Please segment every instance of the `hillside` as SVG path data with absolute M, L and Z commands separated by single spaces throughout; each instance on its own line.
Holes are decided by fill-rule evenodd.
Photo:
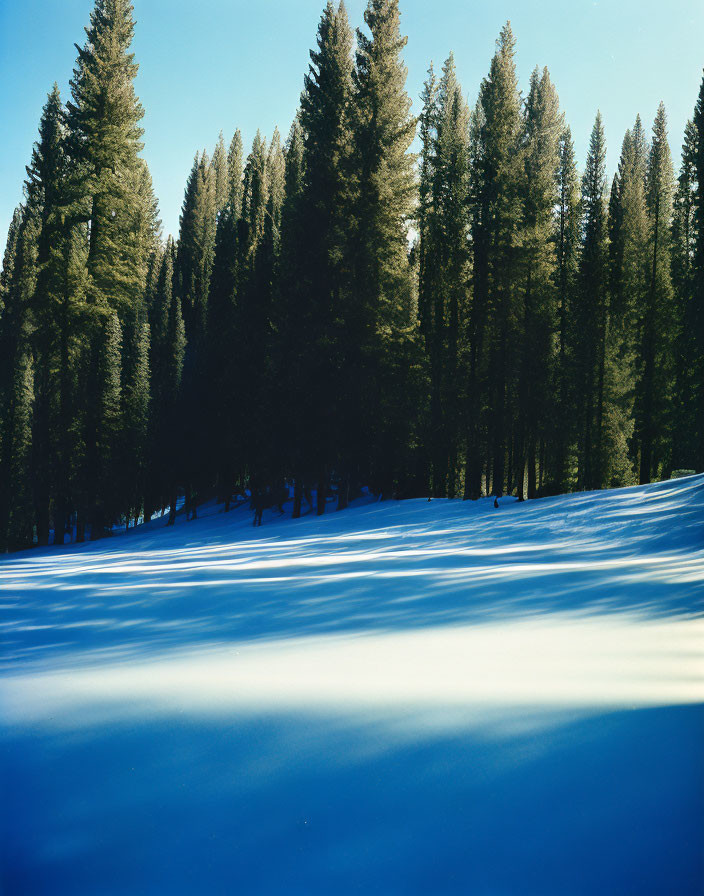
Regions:
M 462 893 L 485 894 L 702 893 L 704 880 L 704 476 L 621 490 L 585 493 L 530 502 L 411 501 L 361 504 L 342 513 L 293 521 L 268 509 L 256 530 L 246 507 L 165 528 L 162 520 L 99 543 L 16 554 L 0 560 L 2 814 L 0 891 L 10 893 Z

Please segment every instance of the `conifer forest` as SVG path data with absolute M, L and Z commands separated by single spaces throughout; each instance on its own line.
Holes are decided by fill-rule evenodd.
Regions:
M 135 91 L 134 18 L 130 0 L 96 0 L 66 96 L 49 91 L 28 165 L 23 196 L 10 225 L 0 276 L 0 550 L 93 539 L 161 513 L 172 523 L 182 496 L 191 519 L 202 501 L 216 499 L 228 510 L 245 491 L 293 489 L 295 518 L 314 493 L 317 513 L 345 506 L 364 486 L 383 498 L 516 496 L 520 499 L 652 482 L 679 470 L 704 471 L 704 79 L 684 134 L 670 135 L 664 104 L 652 123 L 636 116 L 622 140 L 618 170 L 607 172 L 605 127 L 596 111 L 587 157 L 579 160 L 548 69 L 534 69 L 526 96 L 519 91 L 512 26 L 503 26 L 473 109 L 466 102 L 477 86 L 459 84 L 452 54 L 437 71 L 429 68 L 418 119 L 411 114 L 399 0 L 370 0 L 356 34 L 342 3 L 328 2 L 321 15 L 295 121 L 244 146 L 239 130 L 196 154 L 185 187 L 178 235 L 165 237 L 143 150 L 142 107 Z M 669 141 L 683 146 L 673 160 Z

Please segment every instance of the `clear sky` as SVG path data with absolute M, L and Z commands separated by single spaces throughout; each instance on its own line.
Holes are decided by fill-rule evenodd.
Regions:
M 402 26 L 409 39 L 405 57 L 409 69 L 408 90 L 418 112 L 418 99 L 430 59 L 439 67 L 452 49 L 461 83 L 472 106 L 493 53 L 495 40 L 504 21 L 510 18 L 517 40 L 517 64 L 524 93 L 534 65 L 548 65 L 574 136 L 580 167 L 584 164 L 589 134 L 598 107 L 605 120 L 610 174 L 615 167 L 623 134 L 639 112 L 649 132 L 660 99 L 666 103 L 674 159 L 678 165 L 683 130 L 696 102 L 704 64 L 704 0 L 401 0 Z M 140 66 L 136 87 L 145 109 L 145 152 L 160 204 L 165 233 L 176 232 L 185 181 L 196 150 L 213 147 L 221 128 L 227 142 L 238 126 L 248 146 L 258 126 L 267 137 L 277 124 L 284 137 L 293 119 L 324 0 L 133 0 L 137 25 L 133 48 Z M 65 97 L 76 54 L 73 42 L 82 43 L 93 0 L 0 0 L 0 121 L 2 128 L 0 159 L 0 232 L 3 245 L 12 210 L 21 197 L 21 186 L 45 97 L 56 79 Z M 360 25 L 366 0 L 346 0 L 352 25 Z

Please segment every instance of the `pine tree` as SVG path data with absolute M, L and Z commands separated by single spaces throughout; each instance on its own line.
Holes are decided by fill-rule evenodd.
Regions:
M 81 342 L 95 342 L 81 347 L 86 386 L 81 399 L 85 417 L 82 425 L 87 475 L 81 484 L 83 512 L 91 514 L 94 534 L 114 521 L 105 515 L 117 513 L 119 503 L 108 493 L 85 494 L 86 484 L 96 489 L 113 488 L 102 472 L 115 463 L 106 447 L 122 424 L 112 416 L 114 372 L 133 369 L 134 358 L 121 358 L 123 330 L 125 351 L 138 344 L 138 327 L 143 318 L 147 274 L 158 230 L 155 203 L 146 164 L 140 158 L 142 130 L 139 123 L 144 113 L 133 88 L 138 67 L 130 50 L 134 31 L 131 4 L 126 0 L 96 0 L 83 48 L 78 47 L 78 58 L 71 82 L 72 101 L 67 104 L 71 166 L 70 202 L 87 225 L 87 244 L 85 293 L 89 307 Z M 106 346 L 110 352 L 108 373 L 99 357 Z M 82 537 L 86 519 L 79 526 Z M 119 316 L 114 322 L 110 310 Z M 120 387 L 117 383 L 118 407 Z
M 524 161 L 523 310 L 516 446 L 518 496 L 523 500 L 525 470 L 527 465 L 527 497 L 534 498 L 537 492 L 536 472 L 539 443 L 543 440 L 551 407 L 549 397 L 556 310 L 555 303 L 555 279 L 557 260 L 554 240 L 554 210 L 560 199 L 556 175 L 560 166 L 560 138 L 564 125 L 564 117 L 560 112 L 557 94 L 546 69 L 540 75 L 536 67 L 532 75 L 525 116 Z
M 463 326 L 468 304 L 469 254 L 469 223 L 467 197 L 469 164 L 469 112 L 456 77 L 454 59 L 451 54 L 443 68 L 443 75 L 439 85 L 434 113 L 429 108 L 424 114 L 423 128 L 426 144 L 422 165 L 424 179 L 432 172 L 432 179 L 424 199 L 423 221 L 423 328 L 430 361 L 431 381 L 431 419 L 434 495 L 454 497 L 457 489 L 459 438 L 462 420 L 460 414 L 459 366 Z M 428 98 L 433 91 L 432 85 L 427 85 Z M 430 144 L 429 137 L 433 130 L 434 138 Z
M 421 147 L 419 170 L 419 197 L 417 213 L 418 237 L 417 245 L 418 267 L 418 285 L 419 321 L 421 332 L 424 338 L 427 353 L 431 351 L 432 328 L 432 299 L 434 292 L 434 255 L 432 241 L 433 237 L 431 224 L 434 214 L 434 194 L 433 187 L 435 180 L 437 129 L 438 125 L 438 84 L 433 65 L 431 62 L 421 96 L 422 112 L 419 118 L 419 136 Z
M 210 444 L 213 448 L 213 463 L 220 495 L 229 509 L 235 474 L 235 428 L 237 424 L 237 402 L 232 390 L 234 374 L 233 356 L 237 351 L 236 308 L 240 262 L 238 227 L 242 201 L 242 147 L 240 131 L 237 131 L 231 145 L 228 167 L 229 175 L 227 201 L 220 211 L 217 224 L 215 252 L 211 278 L 208 311 L 208 341 L 207 358 L 209 369 L 208 379 Z
M 127 527 L 131 516 L 135 517 L 135 524 L 145 506 L 149 414 L 150 404 L 150 382 L 149 359 L 150 332 L 148 323 L 142 322 L 131 336 L 135 343 L 128 355 L 130 365 L 123 379 L 123 386 L 121 392 L 123 425 L 121 442 L 124 452 L 120 460 L 120 472 L 125 485 L 121 496 Z
M 694 226 L 694 249 L 692 261 L 692 281 L 691 296 L 687 317 L 693 333 L 691 358 L 693 363 L 692 368 L 691 400 L 694 411 L 693 428 L 693 466 L 699 471 L 704 470 L 704 77 L 692 120 L 696 136 L 694 144 L 694 168 L 696 179 L 693 216 Z
M 632 130 L 628 131 L 624 138 L 618 172 L 612 185 L 609 207 L 610 263 L 610 288 L 605 351 L 605 420 L 609 423 L 603 430 L 600 450 L 602 481 L 612 485 L 628 485 L 634 481 L 633 464 L 635 457 L 632 436 L 634 424 L 633 413 L 638 361 L 638 323 L 646 297 L 648 277 L 648 223 L 645 191 L 648 149 L 639 115 Z
M 180 228 L 176 262 L 176 273 L 179 295 L 181 300 L 189 347 L 189 366 L 199 364 L 205 338 L 210 280 L 214 258 L 216 229 L 215 178 L 206 153 L 196 155 L 186 188 L 180 221 Z
M 131 4 L 126 0 L 97 0 L 86 31 L 87 39 L 83 48 L 78 48 L 78 58 L 71 82 L 72 101 L 67 104 L 74 193 L 85 202 L 85 214 L 90 226 L 87 267 L 90 275 L 89 300 L 97 304 L 108 304 L 117 311 L 122 321 L 131 307 L 143 298 L 148 257 L 136 247 L 131 237 L 141 210 L 137 184 L 143 163 L 139 158 L 143 131 L 139 125 L 144 112 L 133 90 L 138 67 L 129 51 L 134 31 Z
M 19 220 L 18 226 L 10 228 L 5 258 L 12 253 L 13 259 L 3 270 L 4 309 L 0 329 L 0 550 L 11 550 L 32 544 L 34 511 L 31 472 L 32 420 L 34 397 L 32 356 L 30 344 L 31 328 L 30 305 L 36 284 L 36 267 L 40 212 L 30 194 L 13 221 Z
M 375 489 L 390 494 L 394 488 L 398 470 L 407 465 L 414 415 L 407 405 L 414 400 L 407 353 L 414 354 L 417 311 L 408 254 L 407 225 L 415 210 L 416 188 L 411 147 L 417 123 L 410 113 L 411 103 L 405 88 L 407 72 L 400 55 L 407 40 L 400 34 L 399 0 L 369 0 L 364 16 L 370 35 L 358 29 L 356 63 L 353 82 L 352 125 L 354 151 L 351 162 L 351 278 L 344 307 L 347 397 L 345 440 Z
M 560 137 L 558 180 L 558 211 L 555 236 L 556 256 L 556 288 L 558 308 L 557 333 L 557 355 L 555 364 L 553 392 L 556 404 L 550 435 L 552 462 L 548 489 L 557 494 L 565 492 L 572 483 L 570 453 L 575 434 L 574 402 L 577 383 L 574 376 L 574 347 L 577 335 L 573 326 L 579 255 L 580 198 L 579 186 L 571 131 L 566 126 Z
M 262 460 L 270 447 L 263 444 L 263 417 L 268 412 L 263 403 L 268 382 L 268 351 L 270 343 L 270 316 L 268 271 L 264 262 L 264 241 L 267 224 L 267 207 L 269 196 L 266 140 L 257 132 L 244 169 L 242 209 L 239 225 L 240 268 L 235 327 L 239 340 L 235 358 L 233 390 L 237 396 L 239 412 L 236 454 L 243 474 L 255 480 L 264 473 Z
M 215 189 L 215 200 L 216 212 L 219 214 L 225 206 L 228 200 L 230 186 L 229 181 L 228 158 L 224 143 L 223 134 L 220 132 L 217 144 L 210 164 L 213 172 Z
M 310 310 L 309 295 L 304 287 L 304 275 L 302 264 L 307 245 L 307 238 L 302 211 L 304 192 L 304 139 L 299 113 L 292 124 L 285 147 L 284 195 L 281 218 L 281 247 L 280 258 L 278 336 L 276 345 L 278 380 L 281 396 L 283 430 L 288 434 L 283 461 L 285 472 L 294 482 L 293 518 L 300 518 L 305 473 L 310 462 L 308 447 L 311 430 L 311 395 L 304 372 L 308 358 L 307 348 L 310 335 L 308 323 Z
M 692 302 L 693 280 L 693 263 L 697 225 L 695 217 L 697 181 L 696 158 L 697 132 L 693 122 L 689 121 L 686 125 L 681 160 L 681 165 L 674 202 L 672 230 L 672 278 L 675 295 L 675 319 L 673 352 L 674 372 L 674 385 L 672 409 L 672 463 L 675 468 L 689 468 L 695 463 L 696 449 L 696 408 L 691 395 L 693 372 L 696 366 L 697 348 L 694 307 Z
M 83 448 L 81 468 L 79 474 L 78 525 L 77 540 L 82 541 L 85 536 L 86 524 L 90 524 L 92 539 L 100 538 L 112 525 L 122 505 L 120 490 L 120 437 L 122 424 L 121 407 L 121 360 L 122 334 L 117 312 L 106 311 L 92 319 L 93 331 L 83 353 L 81 374 L 85 412 L 83 416 L 82 435 Z
M 151 411 L 149 421 L 149 441 L 148 492 L 145 501 L 145 518 L 149 517 L 154 506 L 170 506 L 169 523 L 174 524 L 178 482 L 183 468 L 182 442 L 180 434 L 180 410 L 182 398 L 181 387 L 186 344 L 185 331 L 179 298 L 174 289 L 174 262 L 175 250 L 173 241 L 169 239 L 161 256 L 149 320 L 151 335 L 149 361 L 151 376 Z
M 0 322 L 6 307 L 7 300 L 11 287 L 16 258 L 17 244 L 21 228 L 22 218 L 22 207 L 18 206 L 14 210 L 8 232 L 3 259 L 2 269 L 0 273 Z
M 648 222 L 648 280 L 639 312 L 638 329 L 639 334 L 635 418 L 635 436 L 639 446 L 640 483 L 650 482 L 662 465 L 669 466 L 669 440 L 667 410 L 671 395 L 672 361 L 671 333 L 674 316 L 672 285 L 670 272 L 672 200 L 674 176 L 668 142 L 665 108 L 661 102 L 653 128 L 653 139 L 649 154 L 645 187 Z
M 610 315 L 615 338 L 620 340 L 620 359 L 632 368 L 637 311 L 646 289 L 648 227 L 646 205 L 645 186 L 648 151 L 639 115 L 633 129 L 627 132 L 624 138 L 618 174 L 612 188 L 609 225 L 611 268 L 611 294 Z
M 180 220 L 180 229 L 175 269 L 176 285 L 184 321 L 187 345 L 184 363 L 182 392 L 183 402 L 183 433 L 184 485 L 186 489 L 187 516 L 195 516 L 198 492 L 206 484 L 208 471 L 207 464 L 208 454 L 203 445 L 203 435 L 206 426 L 207 396 L 207 326 L 210 285 L 215 253 L 216 227 L 216 205 L 215 178 L 206 153 L 196 157 L 187 185 Z
M 53 380 L 59 366 L 59 310 L 63 295 L 65 254 L 63 244 L 67 237 L 64 215 L 66 167 L 65 132 L 60 94 L 56 83 L 44 107 L 39 128 L 39 138 L 33 149 L 25 186 L 28 203 L 37 213 L 36 287 L 30 303 L 31 325 L 31 348 L 34 360 L 34 398 L 32 444 L 32 475 L 38 543 L 46 546 L 49 538 L 52 482 L 56 474 L 56 391 Z
M 303 143 L 301 160 L 302 190 L 295 204 L 289 203 L 289 232 L 296 230 L 307 235 L 300 243 L 296 274 L 287 282 L 290 298 L 295 291 L 298 307 L 293 324 L 301 339 L 296 356 L 289 359 L 302 377 L 295 406 L 303 419 L 295 422 L 297 438 L 294 475 L 297 482 L 314 479 L 318 482 L 318 510 L 322 513 L 332 465 L 344 464 L 344 476 L 350 475 L 350 457 L 341 458 L 343 435 L 340 428 L 345 400 L 345 385 L 339 375 L 343 365 L 345 313 L 342 306 L 344 279 L 348 262 L 349 195 L 347 177 L 351 146 L 349 105 L 352 91 L 352 34 L 343 2 L 336 8 L 329 1 L 322 12 L 317 35 L 317 49 L 311 50 L 309 70 L 305 77 L 299 118 Z M 306 419 L 316 421 L 311 432 L 302 422 Z
M 523 121 L 514 60 L 515 42 L 509 22 L 502 29 L 488 76 L 481 85 L 477 114 L 478 126 L 474 152 L 479 168 L 473 188 L 474 216 L 474 291 L 475 319 L 471 327 L 477 355 L 483 351 L 483 340 L 487 339 L 487 371 L 489 386 L 485 402 L 488 409 L 486 425 L 488 432 L 491 469 L 492 493 L 500 497 L 506 484 L 506 460 L 517 373 L 515 346 L 518 341 L 521 224 L 523 213 L 521 190 L 523 175 Z M 469 496 L 478 496 L 480 487 L 481 465 L 476 456 L 469 458 Z M 470 425 L 475 431 L 470 433 L 468 455 L 477 452 L 477 398 L 475 394 Z M 470 374 L 470 393 L 476 393 L 478 386 L 477 359 Z
M 229 148 L 228 155 L 228 202 L 233 212 L 233 216 L 236 222 L 241 215 L 242 203 L 242 195 L 243 187 L 242 183 L 243 171 L 243 146 L 241 133 L 238 129 L 234 135 Z
M 603 438 L 604 396 L 608 302 L 608 235 L 605 193 L 606 189 L 605 162 L 606 149 L 601 116 L 598 112 L 591 135 L 585 172 L 582 181 L 582 240 L 579 269 L 579 296 L 574 308 L 575 330 L 575 375 L 578 386 L 576 401 L 578 428 L 578 486 L 583 489 L 597 488 L 602 484 L 603 471 L 601 449 Z

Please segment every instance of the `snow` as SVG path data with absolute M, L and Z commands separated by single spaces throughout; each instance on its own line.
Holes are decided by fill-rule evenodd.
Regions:
M 293 521 L 271 509 L 256 530 L 244 506 L 225 515 L 212 506 L 169 530 L 162 519 L 96 544 L 22 553 L 0 560 L 0 843 L 0 893 L 255 893 L 692 894 L 704 892 L 704 481 L 703 475 L 647 486 L 525 502 L 459 501 L 364 502 L 342 513 Z

